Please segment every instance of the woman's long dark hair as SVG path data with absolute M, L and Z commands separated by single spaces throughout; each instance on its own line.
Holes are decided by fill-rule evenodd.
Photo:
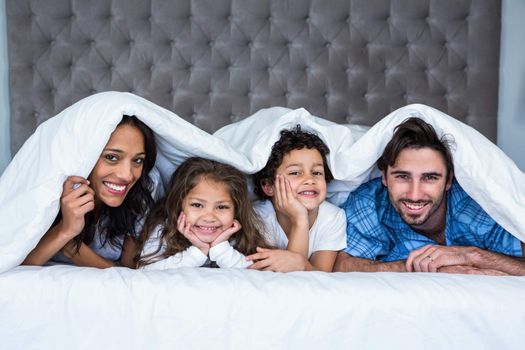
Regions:
M 137 223 L 144 220 L 146 215 L 153 206 L 154 201 L 151 195 L 153 188 L 153 183 L 149 174 L 155 163 L 156 159 L 156 146 L 154 136 L 152 130 L 135 116 L 124 115 L 117 127 L 124 125 L 128 125 L 137 128 L 142 134 L 144 138 L 145 156 L 141 176 L 135 184 L 129 191 L 121 205 L 117 207 L 110 207 L 105 205 L 100 216 L 107 220 L 99 220 L 102 226 L 100 227 L 105 233 L 104 245 L 108 242 L 112 245 L 121 248 L 121 237 L 129 237 L 136 240 L 140 232 L 137 232 Z M 93 241 L 97 223 L 94 220 L 93 212 L 89 212 L 85 217 L 85 223 L 84 230 L 77 236 L 74 239 L 77 251 L 80 247 L 81 243 L 89 244 Z

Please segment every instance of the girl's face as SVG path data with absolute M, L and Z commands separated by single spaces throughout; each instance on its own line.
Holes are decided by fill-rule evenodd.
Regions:
M 205 243 L 211 243 L 225 230 L 232 227 L 234 219 L 234 205 L 228 188 L 225 184 L 208 179 L 202 178 L 199 182 L 187 195 L 183 202 L 183 211 L 186 216 L 186 221 L 191 224 L 191 230 L 194 232 L 198 239 Z
M 99 207 L 102 203 L 111 207 L 117 207 L 121 205 L 129 191 L 141 176 L 145 157 L 145 147 L 143 134 L 135 126 L 124 124 L 117 127 L 111 136 L 94 168 L 88 178 L 90 185 L 95 192 L 95 205 Z

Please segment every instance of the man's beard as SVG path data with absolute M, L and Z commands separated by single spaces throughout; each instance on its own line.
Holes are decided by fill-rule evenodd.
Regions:
M 412 226 L 416 226 L 423 225 L 438 209 L 442 203 L 446 192 L 444 191 L 439 197 L 434 200 L 426 200 L 414 201 L 406 198 L 402 198 L 396 201 L 393 200 L 389 193 L 390 200 L 393 205 L 395 210 L 408 225 Z M 430 205 L 430 209 L 427 210 L 420 214 L 410 214 L 405 211 L 403 202 L 411 204 L 422 204 L 426 206 Z

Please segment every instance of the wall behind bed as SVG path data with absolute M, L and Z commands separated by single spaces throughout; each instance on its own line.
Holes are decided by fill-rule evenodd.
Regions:
M 0 173 L 1 175 L 11 159 L 9 129 L 9 110 L 8 77 L 7 37 L 6 22 L 5 0 L 0 0 Z
M 522 96 L 525 96 L 525 77 L 522 63 L 525 59 L 525 50 L 520 47 L 520 34 L 525 32 L 525 25 L 522 20 L 525 15 L 525 2 L 509 0 L 503 0 L 502 19 L 502 26 L 500 92 L 500 97 L 498 127 L 498 143 L 505 152 L 514 159 L 521 169 L 525 171 L 525 155 L 522 151 L 525 147 L 525 140 L 522 135 L 525 123 L 525 119 L 522 112 L 525 108 Z M 0 0 L 0 63 L 2 61 L 0 79 L 0 174 L 7 165 L 11 157 L 9 147 L 9 107 L 7 87 L 7 66 L 5 12 L 5 0 Z

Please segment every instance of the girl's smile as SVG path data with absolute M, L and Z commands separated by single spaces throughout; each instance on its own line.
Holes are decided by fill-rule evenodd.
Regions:
M 191 228 L 199 240 L 205 243 L 211 243 L 226 229 L 232 227 L 234 219 L 234 205 L 228 187 L 223 183 L 203 178 L 188 194 L 185 199 L 183 205 L 183 211 L 186 215 L 186 221 L 191 224 Z

